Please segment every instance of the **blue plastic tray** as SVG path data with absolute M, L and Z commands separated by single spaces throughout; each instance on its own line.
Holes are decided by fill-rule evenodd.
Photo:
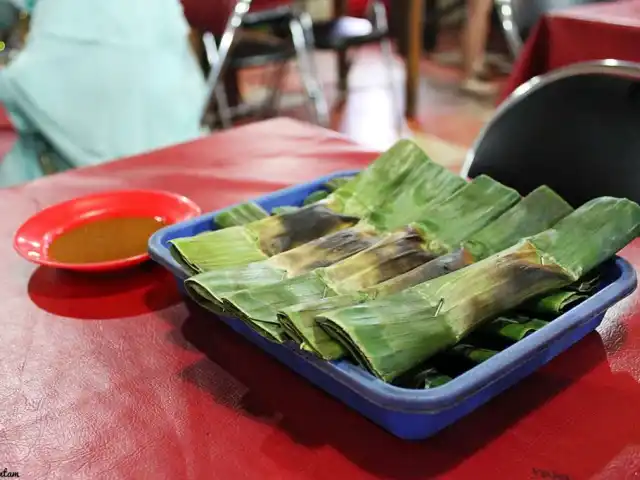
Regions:
M 326 362 L 298 349 L 295 344 L 280 345 L 271 342 L 258 335 L 241 321 L 233 318 L 220 318 L 233 329 L 310 381 L 325 390 L 398 437 L 413 440 L 427 438 L 475 409 L 545 364 L 596 328 L 600 323 L 607 309 L 631 293 L 637 286 L 635 270 L 629 263 L 619 257 L 604 265 L 602 288 L 598 293 L 540 330 L 444 385 L 430 390 L 409 390 L 386 384 L 350 362 Z M 188 237 L 213 229 L 215 217 L 219 211 L 159 230 L 149 241 L 149 250 L 152 258 L 174 274 L 181 288 L 187 274 L 171 257 L 167 248 L 168 242 L 174 238 Z M 254 200 L 267 210 L 280 206 L 298 206 L 307 195 L 321 188 L 326 181 L 335 177 L 349 175 L 356 172 L 341 172 L 309 183 L 275 192 Z

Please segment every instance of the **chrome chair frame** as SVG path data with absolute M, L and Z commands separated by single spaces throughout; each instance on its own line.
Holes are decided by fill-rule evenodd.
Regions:
M 515 6 L 513 0 L 494 0 L 495 7 L 497 10 L 504 34 L 509 48 L 514 58 L 518 56 L 526 40 L 523 36 L 517 24 L 516 19 L 517 6 Z M 598 3 L 610 0 L 595 0 L 585 3 Z M 539 0 L 528 0 L 526 1 L 535 2 Z M 550 11 L 551 9 L 546 10 Z
M 214 88 L 214 96 L 216 103 L 218 114 L 223 128 L 230 128 L 232 125 L 232 114 L 229 108 L 229 104 L 224 85 L 220 84 Z M 219 52 L 213 34 L 206 32 L 203 36 L 202 40 L 208 64 L 212 66 L 218 64 L 220 60 Z M 208 117 L 209 108 L 211 104 L 207 104 L 206 114 Z M 209 123 L 208 119 L 202 123 Z
M 226 24 L 225 30 L 217 46 L 212 35 L 208 36 L 204 46 L 211 68 L 207 81 L 207 91 L 201 114 L 201 122 L 204 126 L 207 122 L 210 107 L 215 98 L 218 104 L 223 126 L 230 124 L 231 117 L 221 81 L 229 65 L 229 59 L 234 47 L 234 41 L 238 32 L 251 7 L 252 0 L 235 0 L 235 5 Z M 311 17 L 298 0 L 292 0 L 292 17 L 289 24 L 289 28 L 298 61 L 300 72 L 307 95 L 313 105 L 315 118 L 319 124 L 326 126 L 329 122 L 329 114 L 328 107 L 318 80 L 316 69 L 310 52 L 314 47 L 314 43 Z M 266 105 L 266 110 L 270 111 L 274 109 L 279 98 L 279 85 L 286 69 L 286 64 L 280 66 L 274 77 L 272 94 Z
M 516 27 L 514 14 L 512 0 L 495 0 L 495 7 L 498 13 L 499 17 L 508 47 L 514 57 L 517 57 L 521 50 L 524 43 L 522 38 Z

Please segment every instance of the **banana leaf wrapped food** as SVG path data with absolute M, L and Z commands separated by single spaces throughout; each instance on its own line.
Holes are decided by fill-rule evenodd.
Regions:
M 604 197 L 587 203 L 546 231 L 523 240 L 513 247 L 450 274 L 426 282 L 399 293 L 354 306 L 323 313 L 316 321 L 347 350 L 358 363 L 383 380 L 390 381 L 424 362 L 437 353 L 451 347 L 486 321 L 514 308 L 535 297 L 570 285 L 611 257 L 638 235 L 640 220 L 640 206 L 629 200 Z
M 319 190 L 315 192 L 314 192 L 308 196 L 307 196 L 303 202 L 303 206 L 307 206 L 321 201 L 329 197 L 329 192 L 325 190 Z
M 460 375 L 480 364 L 488 360 L 500 352 L 496 350 L 466 343 L 460 343 L 439 354 L 432 360 L 435 367 L 438 371 L 450 376 L 455 377 Z
M 260 206 L 254 202 L 247 202 L 233 207 L 232 207 L 216 216 L 215 221 L 218 228 L 226 228 L 244 225 L 269 217 L 269 213 Z M 349 181 L 353 179 L 353 175 L 348 177 L 338 177 L 325 184 L 326 189 L 313 192 L 303 200 L 303 207 L 325 199 L 332 192 Z M 271 213 L 273 215 L 280 215 L 297 211 L 302 207 L 294 206 L 283 206 L 274 208 Z
M 333 192 L 325 199 L 289 213 L 272 216 L 247 224 L 209 232 L 193 237 L 176 239 L 170 242 L 170 252 L 181 265 L 194 273 L 205 271 L 222 266 L 243 265 L 265 259 L 328 234 L 354 225 L 404 189 L 408 184 L 420 181 L 423 168 L 432 163 L 423 151 L 413 142 L 403 139 L 377 159 L 366 169 Z
M 577 292 L 569 289 L 563 289 L 527 303 L 519 309 L 527 314 L 538 315 L 554 318 L 566 312 L 589 298 L 589 294 Z
M 323 312 L 364 302 L 365 300 L 395 293 L 431 279 L 450 273 L 485 257 L 498 252 L 515 244 L 523 237 L 537 233 L 553 225 L 573 210 L 561 197 L 547 187 L 540 187 L 534 191 L 494 221 L 474 234 L 464 243 L 462 248 L 421 265 L 407 272 L 365 289 L 359 293 L 345 294 L 316 301 L 307 302 L 282 309 L 278 312 L 278 319 L 288 335 L 300 344 L 301 348 L 328 360 L 333 360 L 346 355 L 345 349 L 316 324 L 315 317 Z
M 495 356 L 500 351 L 472 344 L 460 343 L 436 356 L 425 365 L 420 366 L 395 379 L 394 384 L 403 388 L 416 389 L 432 389 L 448 383 L 453 379 Z
M 301 207 L 291 206 L 284 206 L 280 207 L 275 207 L 271 212 L 272 215 L 282 215 L 300 210 Z
M 415 372 L 410 372 L 402 377 L 397 379 L 394 383 L 394 385 L 404 388 L 411 389 L 432 389 L 447 384 L 454 378 L 441 372 L 437 368 L 431 367 L 420 368 Z
M 335 191 L 346 184 L 348 182 L 352 180 L 356 175 L 352 175 L 348 176 L 337 177 L 330 180 L 325 184 L 325 187 L 330 193 Z
M 453 251 L 404 274 L 397 276 L 375 289 L 376 295 L 394 293 L 457 270 L 475 261 L 479 261 L 514 245 L 523 238 L 536 234 L 552 226 L 573 211 L 572 207 L 548 186 L 541 186 L 533 191 L 518 203 L 495 220 L 463 241 L 460 248 Z
M 309 242 L 285 252 L 273 256 L 266 260 L 222 268 L 214 268 L 191 278 L 185 284 L 187 290 L 196 301 L 206 308 L 219 312 L 223 310 L 221 296 L 232 292 L 272 284 L 288 278 L 292 278 L 321 267 L 329 266 L 368 248 L 382 240 L 388 230 L 404 226 L 403 219 L 397 218 L 401 213 L 404 218 L 418 219 L 431 206 L 442 202 L 468 184 L 463 179 L 453 174 L 434 162 L 424 164 L 418 177 L 419 182 L 407 186 L 399 195 L 389 200 L 386 214 L 377 216 L 375 222 L 367 216 L 354 227 L 345 229 Z M 421 199 L 409 210 L 403 198 L 408 195 Z M 393 208 L 399 198 L 398 208 Z
M 316 269 L 308 273 L 273 284 L 241 291 L 221 296 L 225 308 L 258 328 L 265 323 L 279 325 L 277 312 L 288 306 L 342 294 L 357 292 L 409 271 L 439 255 L 430 250 L 432 246 L 441 252 L 445 245 L 456 246 L 468 235 L 482 228 L 519 201 L 520 197 L 517 192 L 485 176 L 481 176 L 455 193 L 448 199 L 425 212 L 425 218 L 429 219 L 427 227 L 423 229 L 421 222 L 393 232 L 373 246 L 331 266 Z
M 549 322 L 541 319 L 518 315 L 505 315 L 497 318 L 483 325 L 473 332 L 469 338 L 469 343 L 476 345 L 498 349 L 502 349 L 514 344 L 545 327 Z
M 269 213 L 254 202 L 248 202 L 243 204 L 233 207 L 219 214 L 216 218 L 216 223 L 219 228 L 228 228 L 248 224 L 269 217 Z

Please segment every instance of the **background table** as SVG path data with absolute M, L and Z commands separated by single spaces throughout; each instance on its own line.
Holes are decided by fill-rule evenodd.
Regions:
M 576 7 L 556 12 L 547 16 L 540 22 L 527 41 L 506 85 L 501 99 L 505 98 L 521 84 L 536 76 L 558 68 L 579 62 L 604 59 L 614 59 L 640 62 L 640 0 L 627 0 L 610 3 L 596 4 Z
M 216 480 L 373 479 L 411 480 L 437 478 L 458 479 L 602 478 L 623 479 L 640 470 L 640 298 L 637 293 L 609 314 L 599 334 L 592 334 L 535 375 L 430 440 L 414 443 L 399 441 L 316 388 L 238 336 L 213 317 L 181 302 L 171 277 L 154 264 L 113 275 L 77 275 L 35 267 L 16 256 L 11 247 L 12 234 L 23 221 L 43 207 L 80 195 L 117 188 L 161 188 L 188 195 L 207 211 L 337 170 L 363 167 L 376 155 L 343 139 L 337 134 L 288 120 L 274 120 L 225 132 L 202 140 L 102 166 L 52 176 L 15 189 L 1 190 L 2 220 L 0 224 L 0 289 L 2 354 L 0 358 L 0 466 L 29 479 L 63 479 L 168 478 Z M 624 255 L 640 267 L 640 243 L 628 248 Z

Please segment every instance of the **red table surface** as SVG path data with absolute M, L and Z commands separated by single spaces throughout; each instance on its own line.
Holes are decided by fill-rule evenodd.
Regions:
M 574 7 L 551 14 L 541 20 L 526 43 L 502 92 L 501 101 L 523 83 L 536 76 L 574 63 L 605 59 L 613 59 L 640 62 L 640 0 L 625 0 L 611 3 L 594 4 Z
M 430 440 L 412 443 L 396 439 L 257 349 L 214 318 L 182 303 L 171 277 L 154 264 L 112 275 L 82 275 L 35 268 L 12 252 L 11 238 L 20 223 L 46 205 L 95 191 L 127 187 L 169 189 L 189 196 L 207 211 L 340 169 L 363 167 L 376 155 L 343 139 L 337 134 L 288 120 L 275 120 L 218 134 L 202 140 L 102 166 L 62 174 L 1 192 L 0 290 L 2 354 L 0 358 L 0 470 L 18 471 L 23 478 L 318 479 L 404 479 L 453 478 L 467 479 L 590 478 L 627 478 L 640 471 L 640 388 L 637 382 L 640 369 L 640 298 L 636 294 L 610 312 L 601 328 L 537 373 Z M 640 243 L 626 249 L 625 256 L 640 266 Z
M 17 135 L 15 132 L 6 112 L 3 109 L 0 103 L 0 163 L 3 158 L 11 149 L 17 139 Z

